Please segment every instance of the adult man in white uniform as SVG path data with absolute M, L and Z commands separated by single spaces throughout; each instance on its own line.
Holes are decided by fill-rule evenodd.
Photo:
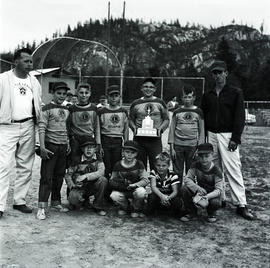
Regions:
M 30 184 L 35 153 L 35 122 L 39 119 L 41 100 L 41 88 L 39 83 L 35 77 L 28 75 L 33 66 L 32 53 L 30 49 L 24 48 L 15 52 L 14 57 L 15 68 L 9 71 L 0 74 L 0 218 L 2 217 L 6 206 L 7 197 L 10 180 L 14 174 L 14 164 L 16 164 L 16 177 L 14 183 L 14 199 L 13 208 L 25 213 L 31 213 L 32 209 L 27 206 L 25 200 Z

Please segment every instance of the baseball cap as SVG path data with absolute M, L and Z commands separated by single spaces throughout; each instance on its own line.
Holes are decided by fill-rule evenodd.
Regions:
M 211 72 L 215 71 L 213 70 L 218 70 L 223 71 L 227 70 L 227 66 L 225 62 L 224 61 L 216 60 L 218 61 L 214 61 L 210 68 Z
M 53 89 L 53 92 L 59 89 L 64 89 L 68 91 L 69 89 L 70 91 L 70 89 L 65 82 L 56 82 L 54 85 L 52 91 Z
M 118 85 L 111 85 L 110 87 L 109 85 L 108 91 L 107 89 L 108 95 L 115 93 L 119 93 L 120 95 L 120 89 Z
M 81 148 L 86 146 L 89 145 L 95 145 L 96 147 L 96 144 L 97 146 L 96 141 L 93 137 L 89 136 L 82 136 L 80 140 L 80 146 Z
M 208 153 L 212 153 L 213 151 L 213 145 L 210 143 L 205 143 L 198 145 L 198 154 Z
M 131 149 L 137 151 L 139 151 L 139 147 L 137 142 L 133 141 L 129 140 L 131 141 L 126 141 L 124 144 L 123 149 Z

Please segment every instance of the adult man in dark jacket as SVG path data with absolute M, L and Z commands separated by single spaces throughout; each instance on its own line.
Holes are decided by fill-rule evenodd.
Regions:
M 204 113 L 205 121 L 205 125 L 209 142 L 214 146 L 214 159 L 217 165 L 223 168 L 225 174 L 229 182 L 233 204 L 237 206 L 237 213 L 246 219 L 252 220 L 254 217 L 250 211 L 246 207 L 247 202 L 246 201 L 245 189 L 241 169 L 241 163 L 238 145 L 241 144 L 241 135 L 244 128 L 245 120 L 244 100 L 242 90 L 231 86 L 226 83 L 228 74 L 226 63 L 223 61 L 215 61 L 210 68 L 216 84 L 215 88 L 209 91 L 204 93 L 202 101 L 202 109 Z

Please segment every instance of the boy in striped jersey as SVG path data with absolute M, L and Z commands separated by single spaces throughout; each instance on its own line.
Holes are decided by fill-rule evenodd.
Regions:
M 138 217 L 144 217 L 144 214 L 142 213 L 144 202 L 147 197 L 147 193 L 145 188 L 149 183 L 148 176 L 143 164 L 141 161 L 136 159 L 138 152 L 138 144 L 133 141 L 126 141 L 123 147 L 123 159 L 117 162 L 113 169 L 112 175 L 109 182 L 112 189 L 111 198 L 119 207 L 118 215 L 124 215 L 128 212 L 131 212 L 131 217 L 135 218 Z
M 128 140 L 128 134 L 129 129 L 128 124 L 128 114 L 125 108 L 119 106 L 120 98 L 120 89 L 118 85 L 113 85 L 108 88 L 108 98 L 109 106 L 100 108 L 99 113 L 98 111 L 99 116 L 101 137 L 101 143 L 103 152 L 103 156 L 105 167 L 105 177 L 108 178 L 110 177 L 112 170 L 114 166 L 117 161 L 121 160 L 122 156 L 122 142 Z
M 69 165 L 73 166 L 79 163 L 81 160 L 82 153 L 80 149 L 80 144 L 82 136 L 90 136 L 95 138 L 98 146 L 98 152 L 100 149 L 100 130 L 98 117 L 97 112 L 97 106 L 89 101 L 91 94 L 91 88 L 89 84 L 85 83 L 86 84 L 79 84 L 77 89 L 78 99 L 78 103 L 73 105 L 69 107 L 70 114 L 68 118 L 67 124 L 68 128 L 68 133 L 70 141 L 71 152 L 69 156 Z
M 164 101 L 154 96 L 155 90 L 156 92 L 155 80 L 151 78 L 144 79 L 141 89 L 143 96 L 139 99 L 135 100 L 131 105 L 130 110 L 129 125 L 132 130 L 134 134 L 134 140 L 140 145 L 140 150 L 138 158 L 141 159 L 147 169 L 147 160 L 149 158 L 150 170 L 154 169 L 154 163 L 156 155 L 162 152 L 162 144 L 161 137 L 162 133 L 166 130 L 169 124 L 169 118 L 167 109 L 166 105 Z M 159 132 L 157 137 L 136 137 L 137 129 L 142 127 L 142 120 L 148 115 L 148 111 L 150 111 L 150 116 L 154 123 L 153 127 Z
M 198 144 L 203 143 L 205 138 L 204 135 L 204 126 L 203 113 L 200 108 L 194 105 L 195 97 L 195 89 L 192 87 L 186 87 L 188 86 L 182 88 L 182 99 L 183 105 L 174 111 L 171 122 L 168 138 L 168 142 L 170 146 L 171 157 L 173 161 L 173 169 L 178 175 L 180 182 L 180 187 L 182 184 L 183 172 L 185 167 L 186 173 L 189 169 Z
M 182 201 L 179 194 L 179 186 L 178 188 L 179 183 L 178 176 L 174 173 L 169 171 L 170 161 L 170 157 L 168 153 L 163 152 L 156 156 L 155 165 L 155 170 L 151 170 L 149 178 L 150 178 L 152 193 L 148 196 L 147 209 L 146 214 L 149 215 L 154 213 L 157 209 L 161 207 L 165 207 L 173 210 L 176 216 L 180 216 L 182 208 Z
M 66 161 L 66 155 L 69 149 L 66 125 L 66 120 L 69 114 L 68 109 L 63 103 L 69 89 L 65 83 L 59 82 L 54 85 L 53 101 L 43 107 L 41 118 L 39 123 L 40 145 L 40 155 L 42 159 L 41 166 L 41 176 L 39 190 L 38 208 L 37 217 L 38 219 L 42 220 L 46 219 L 46 215 L 45 210 L 48 206 L 48 200 L 51 193 L 51 206 L 61 212 L 65 212 L 69 210 L 61 206 L 61 195 L 60 193 L 65 173 Z

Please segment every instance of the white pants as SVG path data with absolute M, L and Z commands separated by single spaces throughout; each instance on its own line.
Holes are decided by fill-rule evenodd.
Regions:
M 0 123 L 0 212 L 5 210 L 10 180 L 15 176 L 14 185 L 14 205 L 22 205 L 26 203 L 25 198 L 29 188 L 30 184 L 35 153 L 35 133 L 33 120 L 29 120 L 23 123 L 14 123 L 6 125 Z M 16 165 L 16 174 L 15 174 L 15 163 Z
M 212 144 L 214 148 L 214 161 L 217 166 L 224 172 L 225 176 L 229 182 L 232 201 L 234 205 L 238 205 L 242 206 L 246 205 L 246 199 L 245 190 L 241 168 L 241 164 L 239 150 L 239 146 L 234 152 L 228 151 L 228 145 L 231 138 L 232 133 L 216 133 L 208 132 L 208 142 Z

